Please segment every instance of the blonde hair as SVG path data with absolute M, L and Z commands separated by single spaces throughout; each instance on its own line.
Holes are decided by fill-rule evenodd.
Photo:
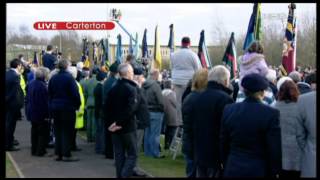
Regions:
M 194 75 L 193 76 L 192 81 L 192 85 L 191 90 L 194 91 L 200 91 L 204 90 L 207 86 L 208 80 L 208 73 L 207 69 L 201 69 L 197 71 L 196 71 Z

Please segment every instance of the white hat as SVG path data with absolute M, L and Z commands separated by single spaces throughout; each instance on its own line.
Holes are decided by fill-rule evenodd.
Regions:
M 77 75 L 77 68 L 73 66 L 68 66 L 67 71 L 71 73 L 74 79 L 76 79 Z
M 83 61 L 82 63 L 81 61 L 77 63 L 77 69 L 80 71 L 82 71 L 82 69 L 84 66 Z
M 285 76 L 285 77 L 280 78 L 277 83 L 277 88 L 279 91 L 281 86 L 285 81 L 289 80 L 287 81 L 294 81 L 289 77 Z
M 268 71 L 267 76 L 266 74 L 266 79 L 267 77 L 268 81 L 273 82 L 275 79 L 276 81 L 277 76 L 276 75 L 276 71 L 272 69 L 269 68 Z

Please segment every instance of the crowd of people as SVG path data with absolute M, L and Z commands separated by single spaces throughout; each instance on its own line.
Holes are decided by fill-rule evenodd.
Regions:
M 72 155 L 72 151 L 81 151 L 76 142 L 76 134 L 79 129 L 86 130 L 88 143 L 95 143 L 95 152 L 115 161 L 116 177 L 143 176 L 137 164 L 138 155 L 142 150 L 145 156 L 156 158 L 164 158 L 163 149 L 169 149 L 178 130 L 182 128 L 182 150 L 186 163 L 186 176 L 190 178 L 197 177 L 316 177 L 316 70 L 309 69 L 302 72 L 301 68 L 286 75 L 280 70 L 270 67 L 263 54 L 263 47 L 259 41 L 254 41 L 244 55 L 240 57 L 239 75 L 230 80 L 230 70 L 225 65 L 217 65 L 210 69 L 202 68 L 199 58 L 190 48 L 190 38 L 184 37 L 181 42 L 182 47 L 171 55 L 171 71 L 154 69 L 149 72 L 149 76 L 145 78 L 143 67 L 135 61 L 135 57 L 129 54 L 123 63 L 115 62 L 109 67 L 107 72 L 95 66 L 91 69 L 84 67 L 82 62 L 74 64 L 62 57 L 58 58 L 52 54 L 52 45 L 48 46 L 47 51 L 42 60 L 43 66 L 32 65 L 29 70 L 22 56 L 10 62 L 10 68 L 6 73 L 6 151 L 19 150 L 14 134 L 17 120 L 21 119 L 21 108 L 24 107 L 27 120 L 31 122 L 31 156 L 47 156 L 47 148 L 54 147 L 55 161 L 78 161 L 79 159 Z M 160 144 L 161 133 L 165 136 L 164 148 Z

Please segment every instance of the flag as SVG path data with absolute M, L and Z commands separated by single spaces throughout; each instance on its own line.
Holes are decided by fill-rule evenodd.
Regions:
M 37 56 L 37 52 L 35 50 L 34 54 L 34 58 L 33 63 L 34 64 L 38 66 L 39 64 L 38 57 Z
M 230 72 L 230 79 L 234 79 L 232 78 L 236 77 L 237 67 L 237 59 L 235 41 L 234 37 L 234 33 L 232 32 L 231 36 L 228 43 L 227 47 L 222 60 L 225 65 L 229 68 Z
M 288 74 L 289 73 L 295 70 L 296 62 L 296 19 L 294 15 L 294 10 L 296 7 L 297 6 L 293 3 L 292 2 L 289 6 L 289 10 L 287 23 L 287 27 L 285 33 L 284 43 L 283 48 L 284 46 L 282 57 L 282 65 Z
M 146 33 L 147 35 L 147 29 L 145 29 L 144 32 L 142 43 L 142 57 L 144 58 L 148 58 L 149 57 L 148 53 L 147 38 Z
M 158 25 L 157 24 L 155 31 L 155 38 L 154 53 L 154 64 L 153 68 L 160 69 L 161 69 L 162 63 L 161 51 L 159 50 L 161 50 L 160 47 L 160 42 L 158 29 Z
M 121 36 L 120 33 L 117 37 L 118 41 L 117 40 L 117 45 L 116 58 L 115 58 L 117 62 L 117 63 L 121 64 L 119 63 L 122 63 L 122 47 L 121 40 Z
M 243 47 L 243 50 L 247 50 L 253 41 L 257 40 L 261 40 L 262 38 L 261 18 L 261 3 L 254 3 L 253 11 L 250 19 L 246 36 Z
M 135 41 L 136 39 L 135 44 L 135 45 L 133 49 L 133 54 L 136 60 L 138 58 L 140 54 L 139 53 L 139 48 L 138 37 L 138 33 L 136 33 Z
M 205 41 L 204 30 L 202 30 L 200 34 L 200 39 L 198 49 L 198 55 L 203 68 L 210 68 L 212 67 L 210 58 L 208 52 L 207 47 L 206 49 Z
M 174 52 L 175 48 L 174 35 L 174 28 L 172 23 L 169 27 L 170 29 L 170 35 L 169 39 L 168 46 L 170 49 L 170 54 Z

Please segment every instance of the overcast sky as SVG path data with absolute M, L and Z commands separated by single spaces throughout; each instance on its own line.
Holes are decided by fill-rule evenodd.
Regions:
M 159 29 L 159 34 L 161 41 L 161 45 L 167 45 L 169 38 L 169 25 L 173 22 L 175 30 L 175 44 L 179 46 L 182 36 L 190 36 L 192 45 L 197 45 L 199 41 L 201 29 L 205 29 L 205 36 L 207 45 L 215 43 L 215 37 L 213 31 L 213 27 L 218 24 L 222 24 L 225 28 L 228 34 L 235 31 L 235 36 L 245 33 L 247 30 L 249 19 L 252 12 L 253 3 L 199 3 L 195 4 L 189 3 L 133 3 L 103 3 L 99 4 L 95 3 L 90 4 L 78 3 L 75 4 L 67 3 L 7 3 L 7 25 L 18 32 L 20 25 L 26 25 L 32 34 L 43 37 L 51 37 L 59 32 L 55 31 L 41 31 L 32 29 L 34 22 L 41 21 L 109 21 L 109 10 L 112 8 L 120 9 L 122 13 L 122 18 L 120 22 L 130 33 L 135 34 L 137 31 L 140 45 L 145 27 L 148 31 L 147 36 L 149 46 L 154 44 L 154 35 L 155 27 L 158 23 Z M 287 17 L 288 11 L 288 3 L 261 3 L 262 14 L 279 13 Z M 297 3 L 297 21 L 299 26 L 299 19 L 304 13 L 316 18 L 316 3 Z M 121 34 L 123 38 L 123 43 L 128 44 L 129 40 L 127 35 L 117 24 L 115 29 L 109 32 L 111 37 L 111 41 L 115 44 L 117 34 Z M 102 37 L 106 37 L 107 31 L 96 31 L 84 30 L 77 32 L 81 35 L 90 35 L 97 39 L 101 39 Z M 281 22 L 281 20 L 274 19 L 273 21 Z

